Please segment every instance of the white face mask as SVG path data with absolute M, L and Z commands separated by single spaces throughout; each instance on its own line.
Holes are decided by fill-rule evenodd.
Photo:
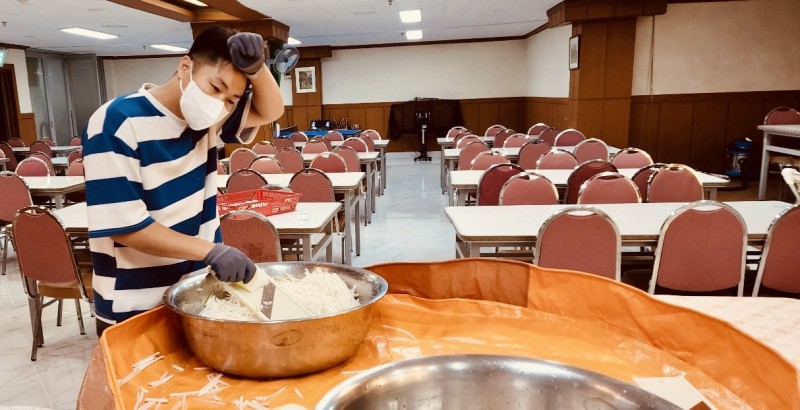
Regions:
M 185 89 L 181 87 L 182 81 L 179 81 L 179 85 L 182 95 L 180 99 L 180 107 L 184 118 L 192 130 L 201 130 L 206 129 L 217 123 L 228 114 L 224 102 L 205 93 L 192 79 L 192 70 L 193 66 L 190 66 L 189 73 L 190 80 Z

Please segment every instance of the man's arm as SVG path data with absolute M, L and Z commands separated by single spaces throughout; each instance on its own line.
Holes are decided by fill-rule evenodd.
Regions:
M 249 77 L 253 87 L 251 107 L 245 122 L 245 128 L 250 128 L 259 126 L 273 122 L 282 116 L 284 112 L 284 104 L 279 87 L 277 84 L 268 67 L 265 64 L 257 73 Z
M 157 222 L 153 222 L 145 228 L 129 233 L 111 236 L 111 240 L 137 250 L 154 256 L 196 261 L 202 261 L 209 253 L 213 247 L 214 243 L 195 237 L 186 235 L 172 230 Z

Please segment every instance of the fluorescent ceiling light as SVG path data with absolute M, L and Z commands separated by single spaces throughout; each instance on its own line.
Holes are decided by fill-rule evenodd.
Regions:
M 421 11 L 418 9 L 414 10 L 404 10 L 399 12 L 401 22 L 406 23 L 416 23 L 421 21 Z
M 188 3 L 201 7 L 208 7 L 208 5 L 200 1 L 196 0 L 182 0 L 187 3 Z
M 119 38 L 115 35 L 101 32 L 82 28 L 74 27 L 76 28 L 71 28 L 61 29 L 62 32 L 89 37 L 105 40 Z
M 294 38 L 290 37 L 289 36 L 287 44 L 292 45 L 296 45 L 301 44 L 301 41 L 298 40 Z
M 171 45 L 163 44 L 152 44 L 151 47 L 162 50 L 174 52 L 184 52 L 189 51 L 185 48 Z
M 422 30 L 410 30 L 405 32 L 406 38 L 409 40 L 418 40 L 423 38 Z

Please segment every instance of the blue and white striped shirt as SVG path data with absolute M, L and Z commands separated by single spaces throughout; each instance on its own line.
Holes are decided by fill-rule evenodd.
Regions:
M 83 144 L 89 229 L 89 243 L 94 269 L 93 284 L 97 317 L 106 322 L 115 323 L 159 305 L 165 289 L 186 275 L 204 272 L 206 266 L 200 261 L 189 261 L 153 256 L 114 242 L 110 236 L 134 232 L 156 222 L 184 234 L 221 243 L 216 203 L 217 136 L 229 143 L 249 142 L 255 135 L 256 129 L 242 130 L 250 103 L 250 93 L 245 95 L 217 132 L 194 131 L 153 97 L 148 90 L 153 85 L 145 84 L 135 93 L 113 99 L 99 108 L 89 120 L 83 139 Z

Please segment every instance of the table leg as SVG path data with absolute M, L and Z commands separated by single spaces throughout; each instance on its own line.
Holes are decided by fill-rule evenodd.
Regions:
M 368 190 L 370 191 L 371 199 L 371 212 L 374 213 L 376 212 L 376 203 L 377 191 L 375 185 L 375 174 L 376 170 L 373 167 L 373 162 L 371 161 L 367 163 L 367 168 L 369 180 L 369 185 Z M 370 221 L 371 223 L 371 216 Z
M 351 227 L 353 218 L 352 209 L 352 190 L 348 190 L 345 194 L 344 201 L 344 216 L 345 220 L 344 227 L 345 230 L 344 235 L 344 248 L 342 249 L 343 255 L 343 260 L 345 264 L 349 265 L 351 264 L 352 238 Z M 359 226 L 358 222 L 355 226 Z
M 334 222 L 332 221 L 331 220 L 330 231 L 330 235 L 328 235 L 328 240 L 329 238 L 326 248 L 326 262 L 330 263 L 334 262 L 333 257 L 333 241 L 335 229 L 334 225 L 333 227 Z
M 466 242 L 467 248 L 467 257 L 470 258 L 476 257 L 480 257 L 480 244 L 478 243 L 472 242 L 468 242 L 467 244 Z
M 312 243 L 310 234 L 305 234 L 300 237 L 303 244 L 303 261 L 312 262 Z
M 763 135 L 762 158 L 759 181 L 758 200 L 764 200 L 766 195 L 767 182 L 769 159 L 767 152 L 770 145 L 771 136 L 768 132 L 764 132 Z
M 709 199 L 712 200 L 716 200 L 717 194 L 717 188 L 713 187 L 711 188 L 709 188 Z
M 59 209 L 63 207 L 64 201 L 64 195 L 62 194 L 57 194 L 54 196 L 55 208 L 58 209 Z
M 380 165 L 381 179 L 381 195 L 383 195 L 386 187 L 387 170 L 386 161 L 386 147 L 381 147 L 380 149 L 381 167 Z
M 464 189 L 460 189 L 458 190 L 457 201 L 457 206 L 466 206 L 466 202 L 468 194 L 468 190 Z
M 356 219 L 354 229 L 355 227 L 355 239 L 356 255 L 360 257 L 361 245 L 361 241 L 360 224 Z M 356 218 L 358 218 L 360 205 L 359 195 L 355 195 L 355 209 L 354 214 Z

